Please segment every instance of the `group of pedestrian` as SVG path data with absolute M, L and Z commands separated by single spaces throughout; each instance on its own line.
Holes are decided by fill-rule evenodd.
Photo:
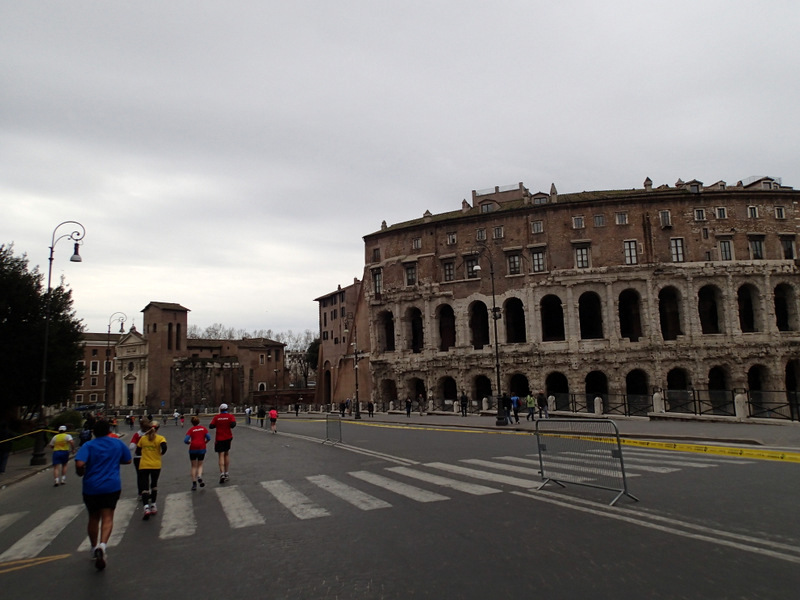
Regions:
M 133 463 L 137 473 L 137 491 L 143 507 L 143 520 L 147 521 L 157 513 L 158 482 L 162 467 L 162 458 L 167 452 L 167 439 L 159 433 L 159 423 L 148 416 L 140 418 L 140 426 L 127 445 L 112 433 L 110 420 L 99 418 L 91 423 L 94 438 L 82 444 L 75 457 L 76 474 L 83 479 L 83 500 L 89 514 L 87 530 L 95 566 L 99 570 L 105 569 L 107 560 L 107 544 L 112 532 L 115 509 L 121 494 L 120 465 Z M 219 455 L 220 485 L 229 481 L 230 459 L 229 454 L 233 437 L 232 430 L 236 425 L 235 416 L 229 413 L 227 405 L 222 403 L 218 414 L 212 418 L 208 428 L 216 430 L 214 449 Z M 192 492 L 205 486 L 202 476 L 207 443 L 211 440 L 210 431 L 200 424 L 200 419 L 196 415 L 191 418 L 192 425 L 183 440 L 188 445 L 191 470 Z M 66 431 L 66 426 L 61 426 L 51 442 L 54 449 L 54 479 L 56 487 L 66 483 L 65 461 L 60 453 L 65 453 L 68 461 L 70 450 L 74 449 L 74 440 Z

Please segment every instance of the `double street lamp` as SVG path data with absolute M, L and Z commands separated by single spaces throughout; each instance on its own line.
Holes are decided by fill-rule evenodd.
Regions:
M 106 407 L 110 406 L 111 402 L 109 373 L 110 371 L 114 377 L 114 371 L 111 367 L 112 363 L 110 356 L 111 330 L 112 323 L 119 322 L 120 324 L 119 332 L 120 334 L 124 333 L 124 324 L 127 318 L 126 314 L 118 311 L 109 316 L 106 354 L 105 375 L 105 379 Z M 116 397 L 113 397 L 114 403 L 116 406 Z
M 500 310 L 496 305 L 496 299 L 493 257 L 488 247 L 483 245 L 475 252 L 479 257 L 484 256 L 488 259 L 491 284 L 492 306 L 492 313 L 494 340 L 495 368 L 497 396 L 497 409 L 496 426 L 504 426 L 508 424 L 502 404 L 501 379 L 499 351 L 499 342 L 497 321 L 501 318 Z M 479 263 L 473 267 L 473 271 L 479 272 L 482 270 Z
M 74 241 L 74 253 L 70 258 L 70 262 L 83 262 L 79 252 L 79 248 L 86 233 L 85 228 L 82 224 L 76 221 L 65 221 L 56 226 L 53 232 L 49 249 L 49 257 L 47 287 L 47 295 L 45 301 L 45 320 L 42 367 L 42 372 L 40 386 L 40 396 L 38 408 L 38 421 L 41 431 L 36 437 L 30 465 L 42 465 L 46 464 L 45 450 L 46 446 L 46 434 L 43 429 L 45 422 L 43 413 L 46 400 L 48 349 L 52 294 L 51 280 L 55 245 L 64 238 Z M 78 227 L 69 233 L 65 233 L 57 237 L 58 230 L 65 225 Z
M 345 335 L 349 334 L 349 323 L 352 319 L 353 329 L 353 335 L 351 344 L 353 348 L 353 356 L 355 387 L 355 396 L 354 400 L 355 404 L 355 410 L 354 419 L 359 420 L 361 419 L 359 396 L 359 362 L 360 358 L 359 354 L 363 352 L 358 349 L 357 330 L 353 313 L 347 313 L 348 322 L 346 324 L 344 332 Z

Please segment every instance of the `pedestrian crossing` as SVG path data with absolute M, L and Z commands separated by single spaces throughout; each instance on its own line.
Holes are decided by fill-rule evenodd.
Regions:
M 160 515 L 144 526 L 158 528 L 158 536 L 162 541 L 196 536 L 200 527 L 195 512 L 195 503 L 199 494 L 211 493 L 231 530 L 255 527 L 292 518 L 302 521 L 328 518 L 349 507 L 361 511 L 381 511 L 409 501 L 424 504 L 448 501 L 460 494 L 483 496 L 521 489 L 530 491 L 542 485 L 538 453 L 521 456 L 499 456 L 489 459 L 467 458 L 453 462 L 434 461 L 410 466 L 392 466 L 382 469 L 352 471 L 336 476 L 321 474 L 307 476 L 288 481 L 283 479 L 263 481 L 246 487 L 231 484 L 210 488 L 205 492 L 176 492 L 163 494 Z M 55 539 L 74 534 L 77 552 L 90 551 L 84 524 L 85 507 L 80 503 L 59 508 L 13 543 L 6 539 L 8 530 L 20 531 L 22 522 L 35 519 L 31 510 L 0 515 L 0 563 L 38 557 Z M 685 469 L 706 469 L 724 465 L 745 465 L 753 461 L 726 457 L 712 457 L 646 449 L 624 449 L 624 460 L 627 477 L 663 476 Z M 591 482 L 593 451 L 585 453 L 566 452 L 547 458 L 548 476 L 555 477 L 554 468 L 573 481 Z M 133 498 L 124 498 L 118 502 L 109 547 L 121 545 L 129 529 L 141 518 L 141 505 Z M 80 527 L 72 523 L 80 516 Z

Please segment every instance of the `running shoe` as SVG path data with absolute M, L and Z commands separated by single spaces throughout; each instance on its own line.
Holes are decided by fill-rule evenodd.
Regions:
M 148 520 L 151 514 L 150 507 L 147 503 L 144 507 L 144 511 L 143 520 Z
M 158 511 L 157 508 L 157 506 L 155 502 L 154 501 L 151 505 L 150 503 L 150 514 L 152 515 L 156 515 Z
M 204 483 L 203 479 L 198 477 L 198 481 L 200 488 L 205 487 L 205 483 Z
M 94 550 L 95 564 L 96 570 L 103 570 L 106 566 L 106 560 L 104 548 L 98 547 Z

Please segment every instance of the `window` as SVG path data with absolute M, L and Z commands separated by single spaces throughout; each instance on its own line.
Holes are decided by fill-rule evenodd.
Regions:
M 91 355 L 93 356 L 97 356 L 98 352 L 98 350 L 96 349 L 92 349 Z
M 492 212 L 494 207 L 493 204 L 489 203 L 485 203 L 480 206 L 480 212 L 483 213 L 488 213 Z
M 453 281 L 455 277 L 454 272 L 454 262 L 448 261 L 443 264 L 444 274 L 444 281 Z
M 668 228 L 672 226 L 671 219 L 671 214 L 669 210 L 660 210 L 659 215 L 660 223 L 662 228 Z
M 421 237 L 417 237 L 412 239 L 412 249 L 415 250 L 420 250 L 421 248 Z
M 414 264 L 410 264 L 405 266 L 406 276 L 406 286 L 412 286 L 417 283 L 417 270 L 415 262 Z
M 785 210 L 784 207 L 780 206 L 776 206 L 775 209 L 775 218 L 780 220 L 784 220 L 786 218 L 785 214 Z
M 683 238 L 670 238 L 670 247 L 672 262 L 685 262 L 684 243 Z
M 339 314 L 341 318 L 344 318 L 345 316 L 345 307 L 343 306 L 338 310 L 340 311 Z
M 380 248 L 374 248 L 372 251 L 372 262 L 378 262 L 382 259 L 381 258 Z
M 699 209 L 694 209 L 694 220 L 697 221 L 705 221 L 706 219 L 705 209 L 703 208 L 697 208 Z
M 484 241 L 487 239 L 486 235 L 486 231 L 484 228 L 480 228 L 476 230 L 476 240 L 479 241 Z
M 457 236 L 456 232 L 449 232 L 445 235 L 447 235 L 447 245 L 453 245 L 457 243 Z
M 575 216 L 577 217 L 572 217 L 572 219 L 573 229 L 583 229 L 584 227 L 584 217 L 582 216 Z
M 751 238 L 749 241 L 750 251 L 752 260 L 764 260 L 764 255 L 763 238 Z
M 733 259 L 732 252 L 732 244 L 730 240 L 720 240 L 719 245 L 720 259 L 724 261 L 729 261 Z
M 709 237 L 709 229 L 705 227 L 703 228 L 702 229 L 702 238 L 704 239 L 708 239 Z
M 97 386 L 98 380 L 98 378 L 96 377 L 91 377 L 90 380 L 90 386 L 93 387 Z
M 783 258 L 786 259 L 795 259 L 794 243 L 794 239 L 786 237 L 780 239 Z
M 627 225 L 628 223 L 628 217 L 627 212 L 619 212 L 615 213 L 615 221 L 617 225 Z
M 716 210 L 716 218 L 719 219 L 726 219 L 728 218 L 727 211 L 726 207 L 717 207 Z
M 104 361 L 104 373 L 107 373 L 111 372 L 112 368 L 112 362 L 108 360 Z
M 531 231 L 534 235 L 535 234 L 543 233 L 543 221 L 535 221 L 531 222 Z
M 380 295 L 382 292 L 382 269 L 376 269 L 372 271 L 373 287 L 373 291 L 376 295 Z
M 328 333 L 327 331 L 323 331 L 323 340 L 328 340 Z
M 99 361 L 94 360 L 90 362 L 90 374 L 95 375 L 99 373 Z
M 260 365 L 264 365 L 265 363 L 265 356 L 264 354 L 260 354 L 259 357 L 259 363 Z
M 536 205 L 540 205 L 547 204 L 549 199 L 549 196 L 543 195 L 545 196 L 537 196 L 533 198 L 533 204 Z
M 595 228 L 596 227 L 604 227 L 606 223 L 605 222 L 605 216 L 601 214 L 597 214 L 599 215 L 594 215 L 593 220 Z
M 589 268 L 589 246 L 580 246 L 575 248 L 575 268 Z
M 517 275 L 521 273 L 521 258 L 519 254 L 511 254 L 507 257 L 508 267 L 508 275 Z
M 748 206 L 748 217 L 751 218 L 758 218 L 758 207 L 754 206 Z
M 624 256 L 626 265 L 634 265 L 638 264 L 638 244 L 636 240 L 627 240 L 623 242 L 624 246 Z
M 503 226 L 495 226 L 493 230 L 493 238 L 496 239 L 500 239 L 504 237 L 504 230 Z
M 474 279 L 478 277 L 478 272 L 474 269 L 478 264 L 478 257 L 468 257 L 465 261 L 466 273 L 468 279 Z
M 546 271 L 545 253 L 545 249 L 542 248 L 532 249 L 531 254 L 532 266 L 533 272 L 542 272 Z

